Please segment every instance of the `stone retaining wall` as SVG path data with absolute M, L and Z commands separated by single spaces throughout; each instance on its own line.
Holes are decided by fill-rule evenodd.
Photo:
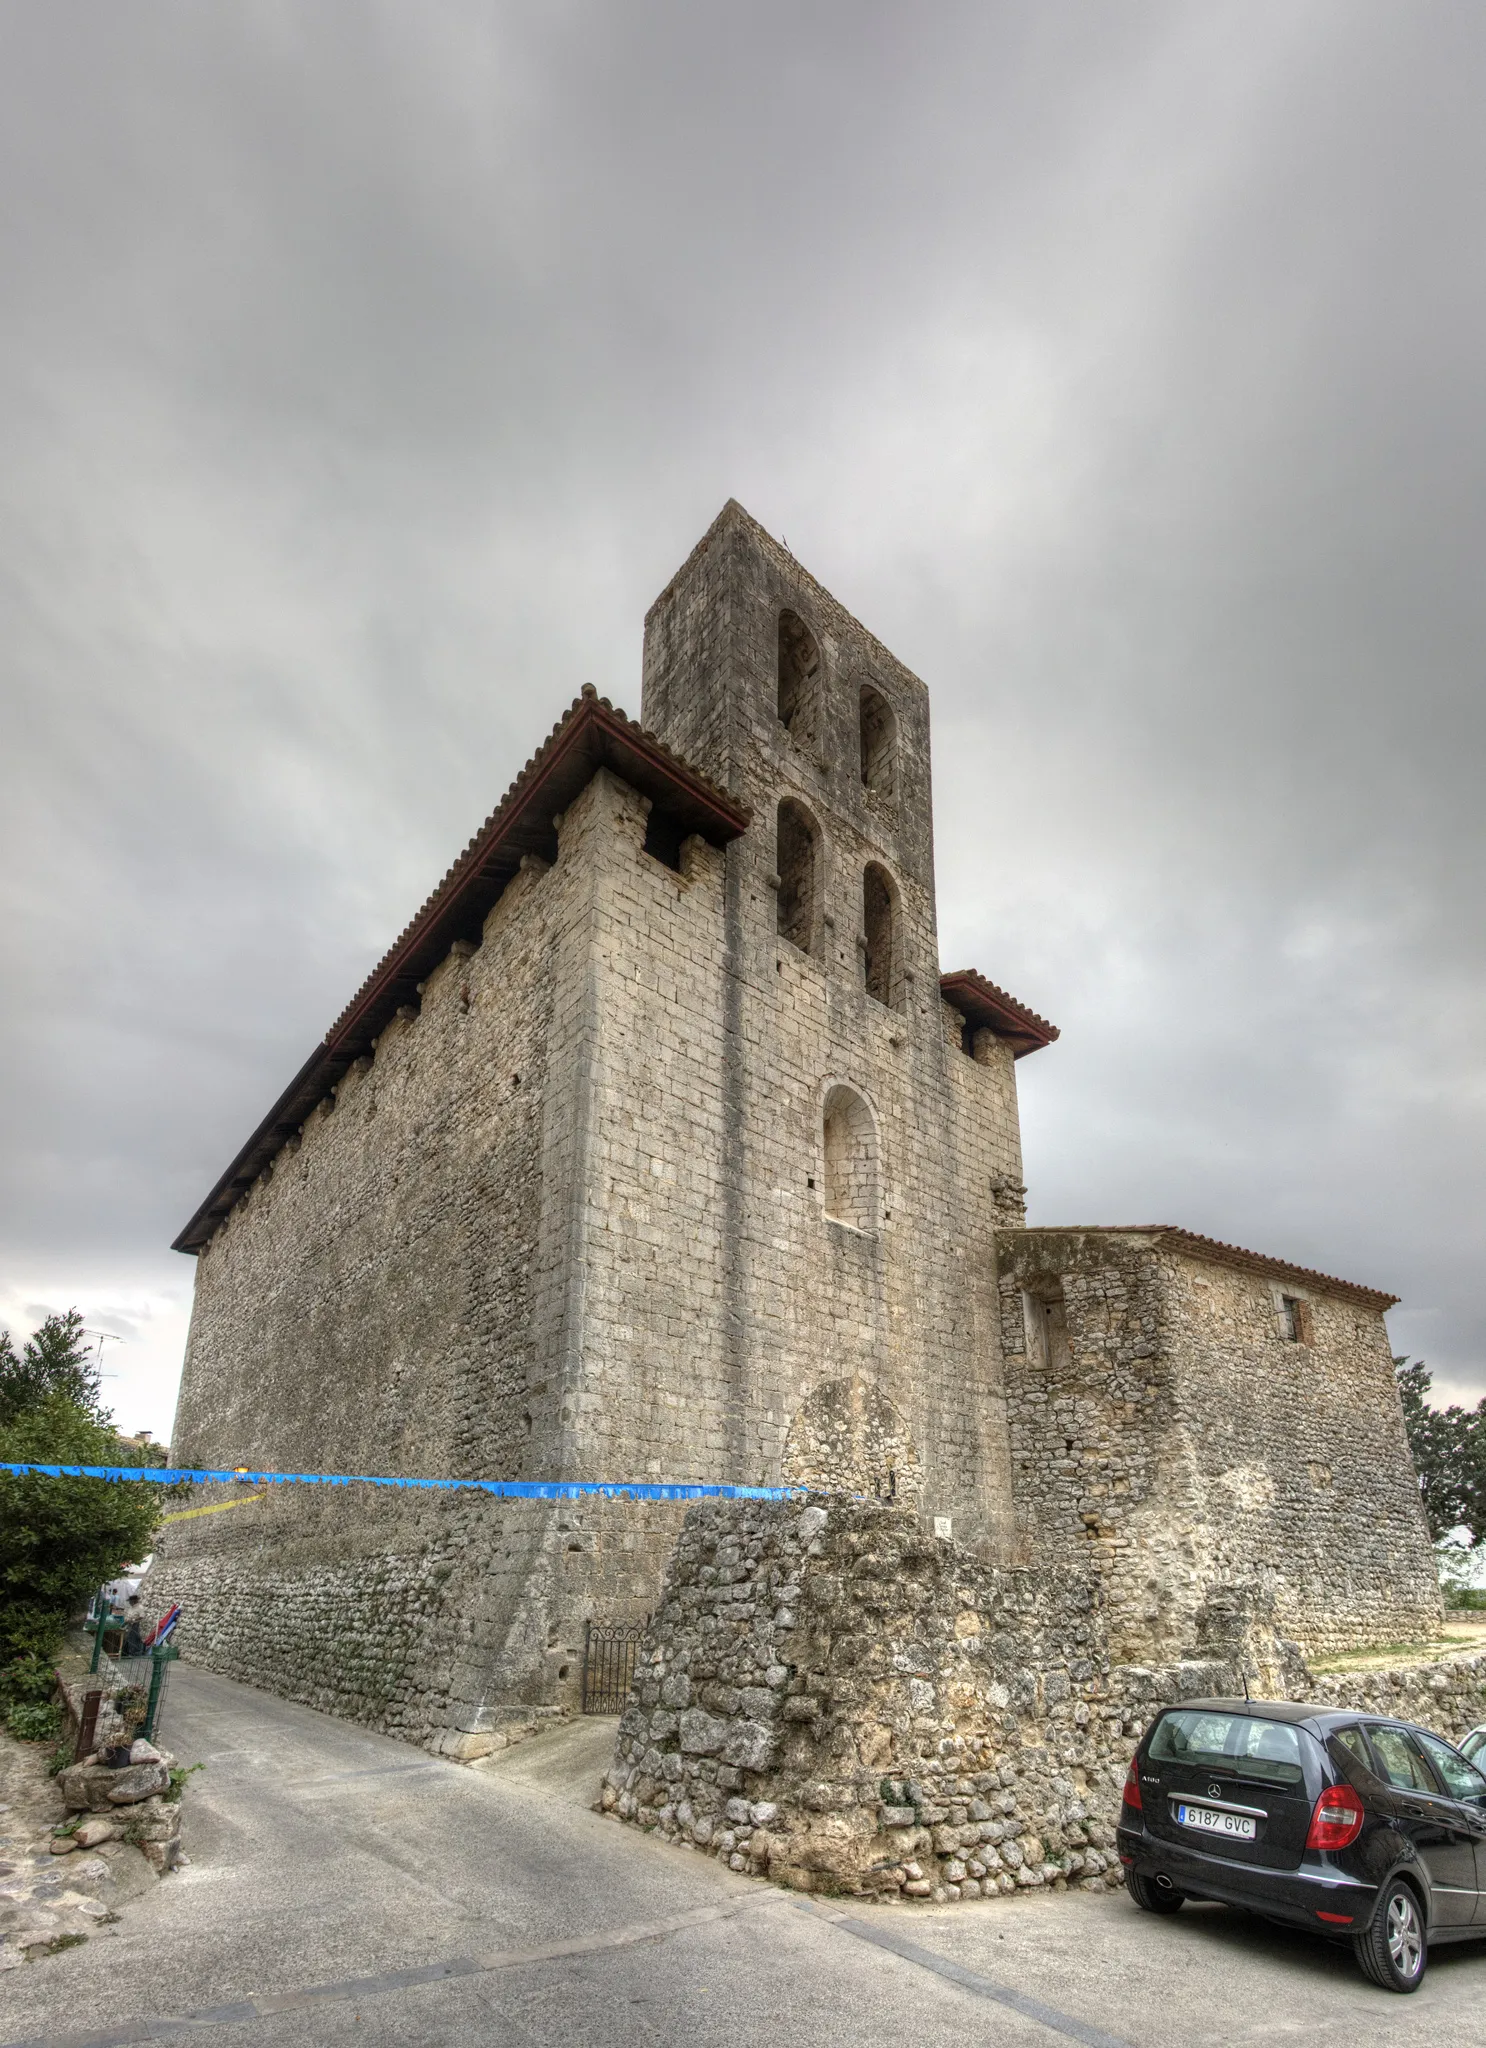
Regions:
M 1395 1667 L 1377 1671 L 1314 1676 L 1310 1679 L 1308 1697 L 1324 1704 L 1398 1717 L 1429 1728 L 1454 1741 L 1486 1722 L 1486 1654 L 1486 1650 L 1437 1662 Z
M 709 1503 L 689 1511 L 621 1725 L 601 1804 L 617 1818 L 803 1890 L 944 1900 L 1074 1884 L 1097 1890 L 1120 1883 L 1113 1833 L 1133 1745 L 1158 1708 L 1172 1699 L 1238 1692 L 1246 1675 L 1255 1696 L 1312 1696 L 1412 1716 L 1455 1736 L 1486 1715 L 1486 1653 L 1454 1665 L 1315 1681 L 1238 1588 L 1206 1620 L 1212 1656 L 1153 1668 L 1110 1664 L 1101 1581 L 1097 1570 L 1000 1569 L 924 1532 L 915 1515 L 873 1504 L 814 1495 L 807 1504 Z

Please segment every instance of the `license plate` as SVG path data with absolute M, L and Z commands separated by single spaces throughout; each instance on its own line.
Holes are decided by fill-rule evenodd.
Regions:
M 1256 1838 L 1256 1821 L 1251 1818 L 1207 1807 L 1179 1803 L 1176 1808 L 1176 1819 L 1180 1825 L 1229 1839 L 1251 1841 Z

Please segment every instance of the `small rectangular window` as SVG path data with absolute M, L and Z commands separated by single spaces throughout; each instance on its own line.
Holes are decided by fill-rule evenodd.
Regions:
M 1299 1297 L 1281 1296 L 1281 1323 L 1282 1333 L 1286 1341 L 1301 1344 L 1310 1342 L 1310 1305 Z

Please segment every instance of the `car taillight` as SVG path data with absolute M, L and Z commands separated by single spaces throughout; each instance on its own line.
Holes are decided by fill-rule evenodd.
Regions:
M 1125 1805 L 1138 1811 L 1142 1810 L 1142 1801 L 1137 1772 L 1137 1759 L 1132 1759 L 1123 1790 L 1123 1801 Z
M 1364 1822 L 1364 1811 L 1360 1795 L 1348 1785 L 1325 1788 L 1316 1801 L 1305 1845 L 1311 1849 L 1336 1850 L 1350 1845 L 1360 1833 Z

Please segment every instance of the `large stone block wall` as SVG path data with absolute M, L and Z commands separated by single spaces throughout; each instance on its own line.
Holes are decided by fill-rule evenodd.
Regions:
M 561 1220 L 542 1215 L 543 1154 L 551 1149 L 556 969 L 562 926 L 582 914 L 572 875 L 559 869 L 522 873 L 491 912 L 481 947 L 453 952 L 426 985 L 418 1014 L 395 1019 L 228 1216 L 198 1258 L 195 1300 L 173 1442 L 184 1460 L 289 1470 L 389 1471 L 446 1476 L 522 1476 L 534 1469 L 549 1427 L 537 1363 L 534 1302 L 546 1264 L 561 1264 Z
M 853 827 L 894 871 L 933 892 L 933 830 L 928 690 L 925 685 L 735 502 L 730 502 L 646 614 L 641 715 L 646 726 L 736 795 L 772 810 L 781 794 L 795 794 L 814 812 Z M 808 745 L 784 732 L 778 718 L 778 619 L 785 608 L 803 619 L 823 657 Z M 866 683 L 887 699 L 897 720 L 895 786 L 891 796 L 862 786 L 857 692 Z M 852 941 L 860 929 L 860 904 L 853 904 Z
M 1119 1665 L 1109 1655 L 1103 1576 L 1090 1565 L 1004 1569 L 926 1533 L 914 1516 L 878 1505 L 819 1495 L 807 1503 L 706 1505 L 688 1512 L 661 1605 L 642 1652 L 601 1798 L 604 1811 L 670 1840 L 801 1889 L 908 1899 L 990 1896 L 1038 1886 L 1102 1888 L 1121 1882 L 1114 1841 L 1122 1783 L 1137 1740 L 1159 1707 L 1178 1699 L 1237 1694 L 1245 1678 L 1256 1697 L 1307 1698 L 1406 1715 L 1455 1738 L 1486 1717 L 1486 1653 L 1446 1665 L 1313 1681 L 1292 1645 L 1275 1636 L 1262 1588 L 1229 1595 L 1211 1657 L 1160 1665 Z
M 1240 1581 L 1267 1584 L 1278 1626 L 1312 1654 L 1429 1637 L 1440 1621 L 1438 1587 L 1404 1434 L 1385 1328 L 1379 1310 L 1347 1290 L 1184 1254 L 1158 1232 L 1052 1229 L 1003 1232 L 999 1247 L 1012 1450 L 1023 1556 L 1089 1560 L 1104 1578 L 1115 1655 L 1178 1657 L 1202 1653 L 1212 1593 Z M 1285 1341 L 1280 1292 L 1305 1299 L 1306 1341 Z
M 644 812 L 634 794 L 601 773 L 568 809 L 554 868 L 531 859 L 488 915 L 480 947 L 457 946 L 425 984 L 418 1013 L 397 1018 L 233 1211 L 203 1253 L 173 1442 L 184 1462 L 263 1469 L 482 1478 L 646 1477 L 580 1440 L 588 1348 L 582 1239 L 591 1216 L 598 939 L 606 920 L 605 867 L 615 856 L 665 875 L 614 823 Z M 485 1498 L 289 1488 L 253 1506 L 168 1527 L 157 1568 L 163 1596 L 183 1600 L 187 1657 L 423 1740 L 468 1726 L 495 1696 L 514 1702 L 576 1698 L 586 1617 L 639 1618 L 653 1602 L 672 1525 L 664 1508 L 503 1504 Z M 370 1622 L 357 1601 L 360 1586 L 375 1588 Z
M 737 506 L 729 506 L 647 617 L 644 722 L 754 808 L 754 826 L 725 853 L 721 1167 L 724 1208 L 724 1339 L 733 1461 L 754 1478 L 850 1479 L 863 1492 L 909 1485 L 926 1513 L 950 1514 L 959 1535 L 1004 1555 L 1012 1542 L 1012 1511 L 994 1271 L 996 1189 L 1021 1182 L 1020 1142 L 1010 1048 L 984 1033 L 973 1057 L 961 1049 L 963 1021 L 941 1002 L 933 875 L 928 703 L 926 689 Z M 827 1098 L 845 1089 L 865 1103 L 876 1146 L 876 1203 L 866 1228 L 827 1213 L 823 1129 Z M 775 814 L 783 798 L 804 806 L 820 828 L 817 920 L 808 950 L 778 934 Z M 778 620 L 787 608 L 811 628 L 822 657 L 808 745 L 793 737 L 777 716 Z M 897 957 L 887 1004 L 865 988 L 863 874 L 870 862 L 890 874 L 898 907 Z M 897 779 L 891 796 L 863 787 L 857 712 L 864 683 L 890 702 L 897 721 Z

